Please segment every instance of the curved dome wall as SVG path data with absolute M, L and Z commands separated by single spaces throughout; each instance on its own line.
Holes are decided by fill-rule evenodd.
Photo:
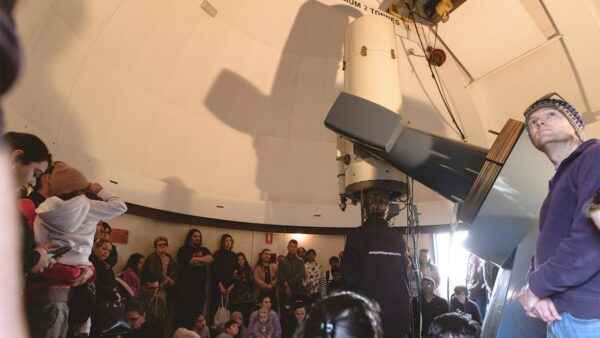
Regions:
M 25 65 L 20 81 L 6 102 L 8 128 L 36 133 L 50 145 L 55 157 L 79 168 L 91 179 L 107 184 L 129 202 L 159 209 L 200 216 L 260 223 L 321 226 L 345 226 L 358 223 L 359 215 L 355 207 L 343 213 L 338 209 L 337 174 L 335 135 L 323 127 L 323 119 L 343 85 L 342 52 L 345 27 L 360 11 L 341 4 L 330 5 L 315 1 L 210 1 L 218 12 L 213 18 L 200 8 L 201 1 L 144 0 L 52 1 L 20 1 L 16 11 L 25 57 Z M 457 137 L 433 106 L 437 101 L 426 94 L 424 88 L 433 93 L 433 83 L 423 83 L 413 75 L 417 70 L 426 72 L 426 64 L 415 65 L 404 55 L 399 58 L 402 74 L 405 114 L 415 127 Z M 442 221 L 431 218 L 423 224 L 447 223 L 448 204 L 432 201 L 432 210 L 444 210 Z M 399 46 L 416 46 L 402 26 L 398 26 Z M 440 200 L 433 192 L 419 190 L 427 200 Z

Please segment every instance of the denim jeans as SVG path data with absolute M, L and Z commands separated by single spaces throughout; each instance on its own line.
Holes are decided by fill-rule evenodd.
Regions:
M 561 313 L 562 320 L 548 323 L 547 328 L 547 338 L 574 338 L 578 337 L 585 338 L 600 337 L 600 319 L 583 319 L 577 318 L 566 312 Z

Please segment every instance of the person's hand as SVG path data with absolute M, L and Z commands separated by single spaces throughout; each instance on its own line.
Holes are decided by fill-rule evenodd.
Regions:
M 172 287 L 175 283 L 173 279 L 171 277 L 167 276 L 165 280 L 166 284 L 170 287 Z
M 91 183 L 88 189 L 91 192 L 95 194 L 99 193 L 103 188 L 99 183 L 93 182 L 95 183 Z
M 85 267 L 82 268 L 82 273 L 76 278 L 70 281 L 71 285 L 71 286 L 75 287 L 83 284 L 87 282 L 93 275 L 93 270 L 89 268 Z
M 535 306 L 540 300 L 540 298 L 535 295 L 530 289 L 528 284 L 526 284 L 521 290 L 519 294 L 519 301 L 525 311 L 528 315 L 533 314 L 532 311 Z M 534 317 L 536 316 L 531 316 Z
M 220 292 L 222 295 L 226 295 L 226 290 L 220 283 L 219 285 Z
M 37 251 L 40 255 L 40 257 L 36 265 L 30 268 L 29 272 L 34 273 L 40 273 L 44 271 L 44 269 L 50 268 L 56 263 L 55 259 L 48 256 L 48 252 L 61 246 L 57 244 L 46 243 L 48 244 L 43 244 L 38 246 L 33 250 Z
M 592 211 L 590 211 L 590 217 L 598 229 L 599 231 L 600 229 L 600 209 L 596 209 Z
M 531 312 L 525 312 L 528 316 L 540 319 L 546 322 L 551 322 L 557 320 L 562 320 L 562 318 L 557 311 L 555 306 L 550 298 L 544 298 L 539 300 L 534 307 Z

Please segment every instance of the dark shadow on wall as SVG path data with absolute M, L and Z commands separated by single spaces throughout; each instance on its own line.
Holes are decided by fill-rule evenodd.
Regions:
M 226 69 L 221 72 L 208 92 L 205 101 L 206 106 L 213 114 L 233 128 L 253 136 L 253 143 L 257 158 L 256 186 L 260 189 L 263 200 L 278 202 L 288 200 L 285 187 L 306 186 L 313 182 L 298 182 L 291 184 L 286 180 L 298 180 L 298 178 L 284 173 L 273 173 L 272 167 L 280 166 L 276 155 L 281 155 L 284 161 L 291 157 L 306 154 L 283 153 L 274 155 L 267 150 L 268 137 L 278 137 L 284 142 L 289 142 L 291 138 L 292 123 L 310 124 L 311 135 L 316 134 L 315 130 L 323 130 L 319 135 L 327 132 L 323 124 L 326 114 L 344 85 L 336 83 L 336 77 L 342 65 L 344 37 L 344 32 L 351 18 L 361 17 L 364 13 L 349 5 L 327 6 L 316 1 L 307 1 L 299 10 L 282 52 L 282 56 L 275 74 L 270 94 L 266 95 L 250 81 L 238 74 Z M 404 95 L 402 112 L 406 121 L 411 121 L 413 126 L 427 130 L 443 130 L 444 126 L 438 112 L 429 104 Z M 315 58 L 338 61 L 326 63 L 327 67 L 318 79 L 310 83 L 313 88 L 305 89 L 297 87 L 297 78 L 300 74 L 299 66 L 302 61 L 309 58 Z M 316 92 L 315 88 L 322 88 L 324 101 L 320 104 L 311 102 L 296 102 L 307 99 L 306 91 Z M 265 124 L 282 128 L 275 135 L 256 121 L 264 121 Z M 333 170 L 325 174 L 337 183 L 337 171 Z M 406 59 L 402 43 L 397 43 L 398 48 Z M 335 149 L 331 150 L 331 163 L 335 162 Z M 411 60 L 407 60 L 408 66 L 415 70 Z M 329 197 L 331 201 L 337 201 L 337 195 Z M 311 203 L 311 200 L 300 200 L 299 203 Z M 321 158 L 313 157 L 305 159 L 309 161 Z M 313 173 L 313 177 L 322 173 Z M 330 31 L 322 30 L 329 27 Z M 329 36 L 325 32 L 332 32 Z
M 281 160 L 267 155 L 265 150 L 267 142 L 262 136 L 279 138 L 284 142 L 289 142 L 292 122 L 301 120 L 303 109 L 315 107 L 321 111 L 315 112 L 323 118 L 316 119 L 314 111 L 307 117 L 311 122 L 311 135 L 320 128 L 324 130 L 323 121 L 330 106 L 343 88 L 336 84 L 336 75 L 342 64 L 343 31 L 349 22 L 349 18 L 362 15 L 360 11 L 344 5 L 328 6 L 316 1 L 307 1 L 299 10 L 292 28 L 284 46 L 279 64 L 275 74 L 270 94 L 265 95 L 252 83 L 243 77 L 229 70 L 222 71 L 206 95 L 205 104 L 210 111 L 221 120 L 237 130 L 254 136 L 253 143 L 257 158 L 256 186 L 260 189 L 263 200 L 276 201 L 286 200 L 284 188 L 296 186 L 302 182 L 291 185 L 285 181 L 297 179 L 283 174 L 278 177 L 269 176 L 274 165 L 278 165 Z M 320 79 L 311 84 L 322 88 L 325 94 L 321 93 L 327 103 L 304 102 L 301 107 L 293 102 L 299 99 L 297 81 L 300 63 L 308 58 L 323 59 L 339 62 L 325 62 L 327 67 Z M 270 126 L 277 126 L 278 130 L 274 132 L 261 127 L 256 121 L 265 121 Z M 243 100 L 246 109 L 235 109 L 235 100 Z M 331 29 L 324 32 L 336 30 L 339 34 L 325 34 L 319 28 Z M 329 174 L 332 180 L 336 180 L 336 174 L 335 170 Z M 331 161 L 335 162 L 335 152 L 331 153 Z M 333 202 L 338 196 L 331 196 Z M 311 201 L 297 201 L 310 203 Z M 323 131 L 316 134 L 322 135 Z

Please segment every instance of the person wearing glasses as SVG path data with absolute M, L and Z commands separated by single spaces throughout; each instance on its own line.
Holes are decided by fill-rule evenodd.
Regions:
M 597 336 L 600 329 L 600 234 L 586 213 L 586 207 L 600 185 L 600 143 L 597 139 L 585 140 L 583 120 L 575 108 L 555 92 L 541 98 L 527 108 L 524 114 L 527 131 L 534 147 L 545 154 L 555 167 L 555 173 L 549 183 L 549 192 L 541 207 L 539 221 L 540 232 L 526 285 L 522 288 L 519 299 L 528 316 L 540 319 L 547 323 L 547 337 L 588 337 Z
M 110 240 L 110 236 L 112 232 L 111 226 L 106 222 L 101 220 L 97 223 L 96 227 L 95 240 L 102 239 Z M 113 242 L 113 247 L 108 258 L 106 259 L 106 263 L 113 267 L 117 264 L 118 258 L 118 254 L 116 244 L 115 246 Z
M 159 281 L 160 289 L 159 291 L 161 296 L 166 298 L 168 303 L 175 283 L 177 272 L 177 267 L 174 259 L 168 252 L 168 241 L 166 237 L 162 236 L 158 236 L 154 241 L 154 252 L 147 256 L 145 263 L 142 270 L 142 279 L 155 279 Z
M 160 324 L 154 321 L 146 319 L 146 313 L 143 306 L 133 299 L 131 299 L 126 304 L 125 309 L 124 320 L 129 324 L 132 329 L 131 333 L 124 335 L 125 338 L 162 338 L 163 334 L 163 329 Z
M 164 327 L 167 316 L 167 309 L 165 301 L 163 298 L 158 296 L 159 286 L 159 281 L 151 276 L 144 280 L 143 281 L 142 292 L 133 298 L 140 303 L 144 307 L 145 317 L 148 320 L 152 320 Z

